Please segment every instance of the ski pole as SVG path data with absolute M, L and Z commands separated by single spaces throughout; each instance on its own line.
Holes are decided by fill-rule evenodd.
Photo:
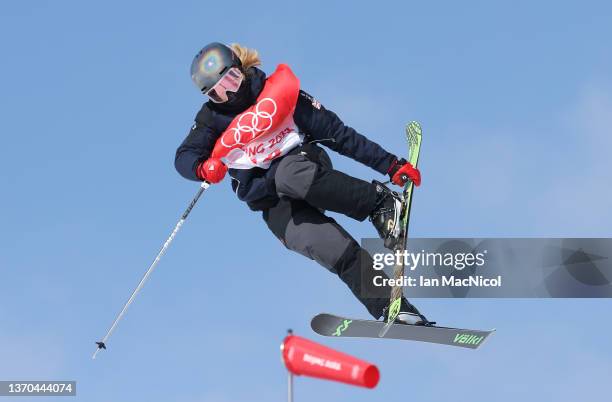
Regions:
M 174 229 L 163 245 L 161 249 L 147 270 L 137 286 L 115 319 L 110 328 L 102 340 L 95 343 L 97 344 L 97 348 L 91 359 L 95 359 L 98 353 L 102 349 L 106 349 L 106 343 L 119 322 L 120 321 L 138 293 L 143 287 L 148 278 L 166 251 L 183 224 L 189 215 L 191 211 L 203 193 L 211 184 L 205 181 L 201 185 L 198 191 L 174 228 Z

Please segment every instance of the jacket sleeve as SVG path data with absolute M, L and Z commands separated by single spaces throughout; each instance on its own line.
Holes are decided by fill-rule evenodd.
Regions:
M 181 176 L 187 179 L 195 181 L 201 181 L 196 174 L 196 169 L 199 164 L 210 156 L 215 143 L 216 137 L 212 128 L 202 122 L 197 121 L 191 128 L 187 136 L 178 148 L 175 155 L 175 167 Z
M 381 146 L 365 137 L 354 129 L 345 125 L 335 113 L 325 108 L 314 98 L 300 89 L 294 117 L 296 124 L 311 140 L 320 141 L 324 145 L 337 152 L 353 159 L 377 171 L 383 175 L 387 173 L 396 156 L 384 150 Z

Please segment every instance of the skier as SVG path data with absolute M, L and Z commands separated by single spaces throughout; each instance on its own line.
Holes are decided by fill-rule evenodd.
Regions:
M 417 187 L 420 183 L 420 172 L 404 159 L 398 158 L 342 122 L 339 117 L 299 87 L 299 81 L 288 66 L 281 64 L 269 78 L 258 66 L 262 64 L 256 51 L 234 43 L 230 46 L 215 42 L 207 45 L 195 57 L 191 66 L 191 78 L 200 91 L 209 98 L 196 115 L 195 123 L 176 152 L 175 167 L 183 177 L 195 181 L 220 182 L 229 170 L 233 191 L 254 211 L 260 211 L 269 229 L 287 248 L 314 260 L 340 277 L 376 320 L 385 316 L 390 297 L 372 297 L 372 278 L 385 273 L 372 270 L 372 258 L 348 232 L 323 212 L 334 211 L 360 221 L 369 218 L 380 236 L 393 248 L 394 230 L 399 220 L 401 203 L 397 194 L 378 181 L 368 182 L 333 169 L 329 156 L 319 144 L 364 164 L 389 177 L 394 184 L 404 187 L 407 176 Z M 427 320 L 404 297 L 397 321 L 406 324 L 428 324 Z

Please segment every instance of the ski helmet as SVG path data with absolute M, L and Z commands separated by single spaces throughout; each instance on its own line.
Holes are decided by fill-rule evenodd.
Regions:
M 235 52 L 228 46 L 217 42 L 213 42 L 201 49 L 195 57 L 191 65 L 191 77 L 195 85 L 204 93 L 205 93 L 215 86 L 227 71 L 233 67 L 241 68 L 242 64 Z

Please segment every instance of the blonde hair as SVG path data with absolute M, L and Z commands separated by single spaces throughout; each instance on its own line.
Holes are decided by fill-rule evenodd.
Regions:
M 243 70 L 246 71 L 251 67 L 258 66 L 262 64 L 257 50 L 248 48 L 241 45 L 237 43 L 232 43 L 230 46 L 235 53 L 241 61 Z

